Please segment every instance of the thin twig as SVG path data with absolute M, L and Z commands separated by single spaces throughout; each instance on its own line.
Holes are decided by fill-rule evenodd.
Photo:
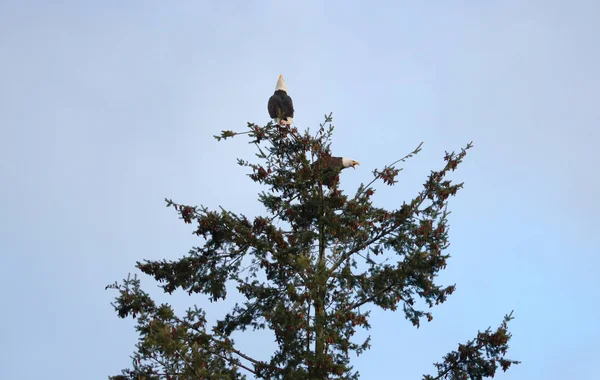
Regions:
M 407 159 L 418 153 L 421 149 L 423 142 L 421 142 L 415 150 L 403 157 L 397 160 L 391 164 L 390 165 L 386 165 L 383 170 L 390 168 L 394 165 L 399 162 L 403 162 Z M 358 192 L 355 196 L 355 200 L 359 196 L 371 186 L 376 180 L 380 178 L 378 174 L 372 181 L 363 188 L 361 192 Z
M 195 368 L 189 363 L 185 360 L 184 356 L 176 349 L 174 349 L 185 364 L 195 373 L 198 378 L 200 378 L 200 376 L 197 372 Z

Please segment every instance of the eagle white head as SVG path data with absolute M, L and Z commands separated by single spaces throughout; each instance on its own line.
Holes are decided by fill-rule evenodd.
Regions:
M 286 92 L 287 94 L 288 90 L 287 87 L 282 76 L 283 75 L 280 75 L 277 82 L 276 86 L 275 91 L 280 90 L 282 90 Z
M 343 157 L 342 160 L 342 164 L 343 168 L 347 168 L 352 167 L 354 170 L 356 165 L 360 165 L 360 163 L 359 162 L 349 158 Z

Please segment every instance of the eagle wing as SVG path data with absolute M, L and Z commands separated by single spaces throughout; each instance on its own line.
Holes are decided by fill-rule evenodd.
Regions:
M 321 178 L 324 185 L 330 187 L 334 181 L 336 177 L 341 171 L 343 167 L 342 164 L 342 157 L 329 157 L 320 162 L 321 164 Z M 317 162 L 313 162 L 310 166 L 315 171 Z
M 292 98 L 288 95 L 286 94 L 281 97 L 281 99 L 283 107 L 286 111 L 286 117 L 292 117 L 293 119 L 294 113 L 294 108 Z
M 281 103 L 282 105 L 281 99 L 280 97 L 274 94 L 269 98 L 268 105 L 268 109 L 269 115 L 272 119 L 276 119 L 278 116 L 278 109 L 281 109 Z

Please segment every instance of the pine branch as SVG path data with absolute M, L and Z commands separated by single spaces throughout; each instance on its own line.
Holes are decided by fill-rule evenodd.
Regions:
M 196 370 L 185 358 L 177 349 L 174 349 L 181 359 L 194 373 L 199 378 L 201 378 L 197 371 Z
M 374 179 L 365 186 L 361 186 L 361 188 L 355 196 L 355 200 L 361 195 L 377 180 L 382 178 L 380 174 L 384 172 L 388 169 L 393 169 L 395 164 L 399 162 L 405 162 L 408 158 L 412 158 L 412 157 L 420 152 L 423 142 L 421 142 L 415 150 L 403 157 L 390 164 L 385 166 L 383 170 L 380 172 L 376 170 L 374 173 Z M 401 170 L 403 169 L 398 169 Z
M 282 371 L 282 369 L 270 366 L 263 362 L 255 359 L 247 355 L 236 349 L 230 344 L 215 338 L 211 335 L 202 330 L 188 322 L 179 318 L 174 316 L 175 321 L 189 329 L 193 330 L 217 344 L 222 348 L 233 353 L 250 362 L 255 365 L 262 366 L 268 366 L 273 369 L 280 372 Z M 233 361 L 234 359 L 223 357 L 229 361 Z M 251 371 L 253 373 L 255 372 Z
M 458 350 L 451 352 L 444 357 L 444 362 L 435 364 L 438 370 L 438 375 L 434 377 L 426 374 L 423 378 L 425 380 L 460 380 L 469 378 L 479 380 L 485 377 L 494 377 L 499 364 L 504 372 L 512 365 L 521 363 L 518 361 L 505 359 L 504 357 L 509 347 L 508 343 L 511 338 L 511 334 L 507 332 L 507 325 L 509 321 L 513 319 L 512 312 L 505 316 L 504 320 L 493 334 L 490 328 L 483 332 L 479 332 L 476 338 L 469 341 L 465 344 L 459 344 Z

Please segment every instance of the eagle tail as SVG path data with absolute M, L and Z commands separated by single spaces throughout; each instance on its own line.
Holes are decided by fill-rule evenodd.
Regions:
M 287 117 L 286 119 L 282 119 L 281 122 L 283 124 L 290 125 L 295 122 L 294 121 L 291 117 Z

